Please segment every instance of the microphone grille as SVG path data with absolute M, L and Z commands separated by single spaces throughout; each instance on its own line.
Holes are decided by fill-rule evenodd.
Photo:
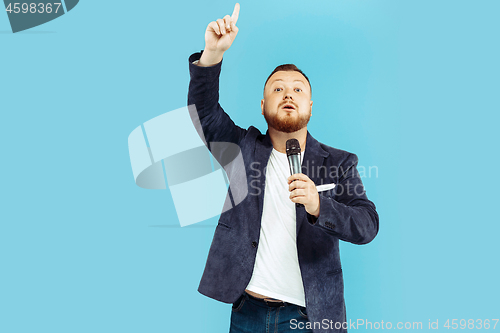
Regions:
M 299 142 L 298 141 L 298 140 L 293 138 L 286 141 L 286 150 L 287 156 L 300 154 L 301 151 Z

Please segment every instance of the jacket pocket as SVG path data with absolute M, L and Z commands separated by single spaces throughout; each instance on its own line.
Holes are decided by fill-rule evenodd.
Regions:
M 226 229 L 230 230 L 231 228 L 230 226 L 223 223 L 219 222 L 217 226 L 218 227 L 220 227 L 222 229 Z
M 342 268 L 338 268 L 327 272 L 326 273 L 325 275 L 329 276 L 338 274 L 342 272 Z

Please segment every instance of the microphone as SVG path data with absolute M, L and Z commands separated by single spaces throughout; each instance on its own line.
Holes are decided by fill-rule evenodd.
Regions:
M 301 152 L 300 145 L 297 139 L 292 138 L 286 141 L 286 152 L 290 168 L 291 174 L 301 173 L 301 161 L 300 157 Z
M 286 152 L 290 168 L 290 171 L 292 175 L 297 173 L 301 173 L 301 152 L 300 145 L 297 139 L 293 139 L 286 140 Z M 296 207 L 301 207 L 304 205 L 297 203 L 296 202 Z

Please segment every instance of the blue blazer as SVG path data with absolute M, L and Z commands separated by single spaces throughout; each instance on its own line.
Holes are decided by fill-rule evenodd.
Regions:
M 202 52 L 191 55 L 189 59 L 190 80 L 188 96 L 189 109 L 198 132 L 214 156 L 225 169 L 230 181 L 227 202 L 233 201 L 234 207 L 223 212 L 216 227 L 206 264 L 198 289 L 202 294 L 225 303 L 234 303 L 244 291 L 252 276 L 259 241 L 265 184 L 265 169 L 273 148 L 268 132 L 264 135 L 256 128 L 252 126 L 247 129 L 236 126 L 219 104 L 219 78 L 222 62 L 210 67 L 200 67 L 191 63 L 200 58 Z M 354 154 L 327 146 L 314 139 L 308 131 L 302 170 L 317 185 L 335 183 L 336 187 L 331 190 L 320 193 L 320 213 L 317 219 L 306 212 L 303 206 L 296 206 L 296 239 L 298 258 L 304 289 L 308 319 L 318 327 L 314 332 L 346 332 L 345 328 L 337 330 L 326 324 L 324 320 L 342 323 L 346 321 L 342 267 L 339 252 L 339 240 L 360 244 L 367 244 L 378 234 L 379 218 L 374 204 L 367 198 L 357 169 L 358 157 Z M 241 202 L 234 202 L 234 195 L 243 188 L 248 189 L 248 193 Z M 231 162 L 239 154 L 243 162 L 237 167 Z M 225 146 L 210 143 L 229 143 Z M 230 148 L 239 146 L 238 152 Z

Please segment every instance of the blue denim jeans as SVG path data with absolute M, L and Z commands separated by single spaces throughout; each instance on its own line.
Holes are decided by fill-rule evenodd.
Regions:
M 243 294 L 232 306 L 230 333 L 276 333 L 291 332 L 312 333 L 312 330 L 305 328 L 308 321 L 307 316 L 306 308 L 301 306 L 285 302 L 279 306 L 275 303 L 260 300 L 244 292 Z

